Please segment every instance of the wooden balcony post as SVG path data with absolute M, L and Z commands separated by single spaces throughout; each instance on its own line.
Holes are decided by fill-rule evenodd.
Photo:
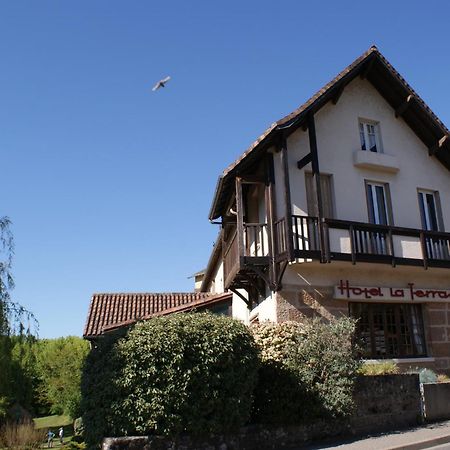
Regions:
M 317 142 L 315 126 L 314 114 L 310 113 L 307 118 L 309 141 L 311 156 L 312 171 L 316 186 L 317 201 L 319 224 L 318 229 L 320 246 L 321 256 L 321 262 L 327 262 L 324 233 L 324 221 L 322 197 L 319 166 Z
M 271 289 L 275 291 L 277 282 L 277 266 L 275 262 L 276 254 L 278 250 L 278 245 L 276 239 L 275 227 L 276 213 L 274 205 L 274 169 L 273 154 L 268 153 L 266 157 L 266 174 L 267 178 L 265 188 L 265 200 L 267 223 L 268 224 L 267 228 L 269 248 L 270 265 L 269 268 L 269 278 L 272 284 Z
M 286 137 L 283 133 L 280 140 L 281 154 L 281 163 L 283 172 L 284 190 L 285 216 L 286 216 L 285 225 L 286 240 L 288 255 L 288 259 L 293 262 L 294 258 L 293 244 L 292 227 L 292 207 L 290 191 L 289 170 L 288 158 L 287 149 L 287 142 Z
M 425 270 L 428 269 L 428 255 L 426 243 L 426 238 L 423 231 L 421 231 L 420 234 L 420 240 L 422 252 L 423 259 L 423 263 Z
M 242 180 L 240 177 L 236 177 L 236 197 L 237 219 L 237 229 L 238 249 L 238 253 L 239 265 L 241 259 L 244 255 L 244 225 L 243 218 L 244 214 L 243 209 L 243 201 Z

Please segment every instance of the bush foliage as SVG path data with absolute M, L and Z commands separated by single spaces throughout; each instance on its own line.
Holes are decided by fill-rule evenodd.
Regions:
M 399 366 L 392 361 L 384 361 L 377 363 L 366 363 L 362 365 L 358 371 L 359 374 L 365 376 L 389 375 L 396 374 L 400 374 Z
M 300 323 L 263 324 L 253 328 L 254 337 L 260 349 L 262 362 L 253 412 L 253 421 L 260 423 L 286 424 L 312 420 L 318 418 L 336 418 L 348 416 L 352 411 L 353 403 L 352 398 L 353 382 L 360 363 L 356 357 L 352 339 L 354 332 L 354 321 L 348 318 L 343 318 L 327 323 L 314 319 Z
M 236 320 L 207 313 L 190 313 L 157 318 L 138 324 L 122 339 L 104 342 L 89 355 L 85 369 L 83 384 L 85 437 L 91 445 L 106 435 L 157 434 L 172 436 L 187 432 L 195 435 L 225 432 L 243 425 L 249 419 L 259 361 L 256 345 L 248 328 Z

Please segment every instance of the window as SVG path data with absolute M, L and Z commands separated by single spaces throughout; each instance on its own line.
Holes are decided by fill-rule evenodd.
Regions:
M 368 150 L 372 152 L 382 152 L 379 124 L 375 122 L 363 121 L 359 121 L 359 129 L 361 145 L 361 150 Z
M 383 225 L 393 225 L 392 211 L 389 188 L 389 184 L 378 183 L 370 181 L 366 181 L 366 190 L 368 210 L 369 222 L 374 224 Z
M 418 196 L 422 227 L 425 231 L 444 231 L 444 228 L 439 198 L 439 193 L 436 191 L 418 190 Z M 450 240 L 446 238 L 435 237 L 427 235 L 425 237 L 425 243 L 426 257 L 430 259 L 444 260 L 449 261 L 450 259 Z
M 333 218 L 334 216 L 332 180 L 332 175 L 326 174 L 320 174 L 320 184 L 322 200 L 323 215 L 327 218 Z M 308 216 L 314 217 L 318 217 L 319 213 L 318 212 L 317 195 L 316 182 L 311 172 L 305 172 L 305 177 L 307 201 Z
M 358 320 L 356 334 L 362 352 L 362 356 L 366 358 L 375 358 L 379 359 L 417 357 L 426 356 L 426 351 L 424 335 L 421 305 L 405 304 L 355 303 L 349 303 L 350 316 Z
M 440 208 L 439 195 L 437 191 L 418 190 L 418 195 L 422 226 L 423 229 L 429 231 L 443 231 L 442 217 Z

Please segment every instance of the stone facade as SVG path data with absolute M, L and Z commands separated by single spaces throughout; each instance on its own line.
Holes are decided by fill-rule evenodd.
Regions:
M 277 322 L 292 321 L 301 321 L 305 318 L 317 317 L 329 320 L 335 317 L 348 316 L 348 307 L 347 302 L 333 299 L 333 288 L 315 287 L 311 286 L 300 288 L 299 286 L 287 285 L 280 291 L 276 293 Z
M 276 293 L 276 322 L 293 321 L 301 322 L 305 318 L 319 317 L 325 320 L 349 315 L 348 301 L 333 299 L 333 287 L 311 286 L 306 287 L 297 285 L 285 285 L 282 290 Z M 403 371 L 415 367 L 427 367 L 439 372 L 450 373 L 450 303 L 442 302 L 423 303 L 424 328 L 429 358 L 425 360 L 418 359 L 414 361 L 408 358 L 403 364 L 400 359 L 398 363 Z
M 424 317 L 427 339 L 430 355 L 436 359 L 434 363 L 436 370 L 441 371 L 450 372 L 450 303 L 440 302 L 435 302 L 431 303 L 428 303 L 424 309 Z

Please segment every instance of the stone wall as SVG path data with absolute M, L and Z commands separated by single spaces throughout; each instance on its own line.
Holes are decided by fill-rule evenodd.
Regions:
M 329 288 L 308 286 L 307 288 L 299 288 L 299 286 L 294 286 L 284 285 L 282 291 L 277 292 L 277 322 L 292 321 L 300 321 L 304 318 L 319 317 L 328 320 L 334 317 L 348 316 L 348 305 L 345 301 L 333 299 L 333 289 Z
M 320 421 L 310 424 L 285 427 L 268 427 L 257 425 L 242 428 L 236 433 L 232 435 L 215 435 L 198 441 L 188 436 L 184 436 L 176 440 L 159 437 L 138 437 L 106 438 L 103 443 L 102 450 L 166 450 L 170 449 L 187 450 L 214 450 L 241 449 L 250 450 L 292 448 L 317 440 L 340 436 L 352 436 L 375 432 L 392 430 L 415 425 L 421 420 L 421 395 L 418 375 L 389 375 L 385 376 L 361 377 L 356 380 L 354 397 L 356 408 L 354 416 L 345 422 Z
M 450 382 L 445 383 L 429 383 L 423 384 L 423 391 L 425 415 L 425 419 L 428 421 L 433 421 L 446 419 L 450 419 Z
M 304 318 L 319 317 L 326 320 L 348 314 L 348 305 L 346 301 L 333 299 L 333 287 L 316 287 L 312 286 L 304 287 L 292 285 L 284 285 L 282 291 L 276 293 L 277 322 L 292 321 L 297 321 L 301 322 Z M 413 366 L 430 368 L 438 372 L 445 372 L 450 374 L 450 303 L 441 302 L 423 303 L 423 315 L 426 341 L 429 356 L 434 358 L 434 361 L 416 362 L 409 361 L 404 364 L 406 370 Z
M 438 372 L 445 371 L 450 373 L 450 303 L 440 302 L 433 302 L 424 305 L 424 322 L 426 335 L 430 356 L 434 356 L 435 360 L 434 366 Z
M 421 420 L 422 411 L 421 408 L 421 398 L 419 377 L 416 373 L 406 375 L 391 375 L 358 377 L 355 386 L 355 394 L 354 398 L 357 412 L 351 421 L 353 429 L 360 433 L 368 433 L 375 430 L 380 431 L 404 427 L 416 423 Z

